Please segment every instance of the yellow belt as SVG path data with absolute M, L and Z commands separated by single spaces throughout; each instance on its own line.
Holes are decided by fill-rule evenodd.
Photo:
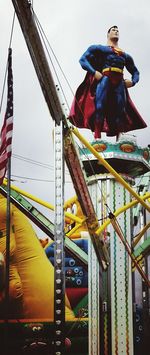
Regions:
M 102 71 L 102 73 L 111 71 L 121 73 L 123 74 L 123 70 L 119 68 L 111 67 L 107 67 L 109 68 L 104 68 Z

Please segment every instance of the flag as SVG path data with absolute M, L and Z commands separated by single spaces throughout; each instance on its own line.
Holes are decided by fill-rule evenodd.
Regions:
M 8 159 L 9 158 L 11 157 L 12 145 L 12 141 L 13 121 L 13 84 L 12 63 L 12 50 L 13 49 L 9 48 L 8 58 L 7 87 L 7 105 L 3 124 L 0 135 L 0 186 L 2 183 L 6 172 Z

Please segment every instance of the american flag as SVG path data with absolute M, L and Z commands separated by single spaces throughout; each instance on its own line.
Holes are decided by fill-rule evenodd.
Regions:
M 7 104 L 6 111 L 3 124 L 0 135 L 0 186 L 3 182 L 3 180 L 6 172 L 8 159 L 9 158 L 11 157 L 12 145 L 12 141 L 13 121 L 13 84 L 12 63 L 12 50 L 13 49 L 9 48 L 8 59 L 8 64 L 7 85 Z

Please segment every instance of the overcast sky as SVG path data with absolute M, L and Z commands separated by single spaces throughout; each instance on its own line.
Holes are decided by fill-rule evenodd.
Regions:
M 33 7 L 60 65 L 74 93 L 86 73 L 81 68 L 79 64 L 79 58 L 89 45 L 94 44 L 105 44 L 107 29 L 113 25 L 118 25 L 120 32 L 120 47 L 132 56 L 140 72 L 140 81 L 135 87 L 130 89 L 130 94 L 138 110 L 148 125 L 146 129 L 139 131 L 132 132 L 137 138 L 137 143 L 145 148 L 150 142 L 149 113 L 150 109 L 149 88 L 150 77 L 149 64 L 150 42 L 150 34 L 149 19 L 150 7 L 149 0 L 144 0 L 137 4 L 136 0 L 117 1 L 106 0 L 102 2 L 99 0 L 78 0 L 74 1 L 68 0 L 60 1 L 62 0 L 33 0 Z M 17 155 L 50 165 L 50 169 L 31 164 L 19 159 L 12 158 L 12 174 L 18 176 L 16 185 L 29 192 L 52 203 L 54 202 L 54 181 L 53 168 L 54 164 L 53 151 L 52 130 L 54 125 L 51 118 L 37 79 L 17 18 L 16 17 L 12 44 L 13 54 L 14 96 L 14 122 L 13 145 L 13 153 Z M 0 0 L 0 95 L 2 92 L 11 28 L 14 10 L 11 0 Z M 58 69 L 58 75 L 62 83 L 69 105 L 71 105 L 73 95 Z M 70 197 L 71 184 L 66 182 L 65 198 Z M 87 130 L 82 130 L 83 134 L 85 134 L 88 139 L 93 140 L 93 135 Z M 24 177 L 29 177 L 32 179 L 51 180 L 51 182 L 28 180 Z M 3 114 L 5 110 L 5 103 L 3 103 L 0 125 L 2 124 Z M 68 174 L 65 181 L 71 181 Z M 126 77 L 130 78 L 130 74 Z

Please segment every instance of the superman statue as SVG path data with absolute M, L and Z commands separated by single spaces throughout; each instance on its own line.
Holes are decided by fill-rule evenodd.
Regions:
M 128 93 L 128 89 L 136 84 L 139 80 L 139 72 L 135 65 L 131 56 L 123 51 L 118 47 L 119 33 L 117 26 L 113 26 L 108 30 L 107 37 L 107 45 L 91 45 L 82 56 L 80 59 L 80 63 L 83 69 L 87 71 L 87 73 L 84 80 L 78 88 L 73 102 L 69 116 L 70 121 L 76 126 L 80 128 L 90 128 L 94 133 L 95 139 L 101 137 L 101 132 L 105 132 L 109 136 L 117 136 L 122 132 L 126 132 L 147 127 L 147 126 L 135 107 Z M 124 79 L 123 74 L 124 67 L 131 75 L 131 80 Z

